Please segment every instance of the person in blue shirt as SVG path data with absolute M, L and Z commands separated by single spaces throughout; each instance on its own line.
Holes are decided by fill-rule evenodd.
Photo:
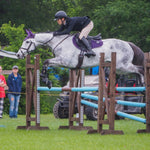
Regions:
M 13 65 L 12 72 L 8 77 L 7 84 L 9 88 L 8 91 L 8 96 L 10 104 L 9 113 L 9 117 L 12 118 L 17 118 L 18 113 L 18 109 L 20 98 L 21 95 L 19 94 L 21 93 L 22 81 L 21 75 L 18 72 L 18 68 L 19 70 L 18 66 L 15 65 L 14 67 Z
M 57 31 L 55 31 L 53 35 L 55 36 L 60 35 L 68 34 L 72 31 L 78 31 L 80 32 L 79 37 L 79 38 L 83 44 L 84 44 L 87 49 L 87 55 L 90 56 L 96 56 L 95 52 L 93 51 L 92 50 L 92 49 L 87 39 L 86 39 L 88 35 L 93 28 L 94 27 L 93 20 L 92 22 L 88 16 L 78 17 L 68 17 L 66 13 L 67 12 L 62 11 L 58 11 L 55 15 L 55 20 L 57 20 L 57 22 L 60 26 L 60 30 L 59 28 Z

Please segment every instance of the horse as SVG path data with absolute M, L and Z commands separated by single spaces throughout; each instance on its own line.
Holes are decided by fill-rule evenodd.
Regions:
M 23 59 L 26 55 L 35 50 L 37 46 L 41 46 L 44 45 L 50 47 L 55 57 L 51 59 L 48 59 L 44 61 L 44 66 L 49 67 L 47 66 L 54 67 L 63 67 L 73 69 L 75 69 L 78 63 L 78 57 L 80 53 L 80 50 L 74 45 L 72 40 L 74 36 L 75 35 L 67 35 L 53 36 L 53 32 L 45 33 L 37 33 L 33 34 L 30 30 L 26 30 L 27 34 L 28 34 L 26 38 L 24 40 L 21 47 L 20 48 L 16 54 L 16 55 L 19 59 Z M 87 57 L 85 56 L 82 64 L 80 68 L 84 68 L 97 66 L 99 65 L 100 53 L 105 53 L 105 61 L 111 62 L 111 54 L 112 52 L 116 52 L 116 68 L 118 73 L 122 72 L 123 73 L 135 73 L 139 74 L 141 78 L 143 83 L 144 83 L 144 54 L 142 50 L 134 44 L 133 43 L 121 40 L 119 39 L 112 38 L 108 39 L 103 39 L 103 45 L 99 47 L 92 49 L 96 54 L 96 56 Z

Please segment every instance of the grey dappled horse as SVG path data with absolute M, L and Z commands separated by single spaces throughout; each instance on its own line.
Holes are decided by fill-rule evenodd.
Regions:
M 24 58 L 27 54 L 36 49 L 36 47 L 41 45 L 45 45 L 51 48 L 53 53 L 55 57 L 51 59 L 44 60 L 44 64 L 47 68 L 48 66 L 57 67 L 76 68 L 76 67 L 78 63 L 78 55 L 80 54 L 80 50 L 74 46 L 73 41 L 72 43 L 73 36 L 71 35 L 67 35 L 55 36 L 54 37 L 52 32 L 48 33 L 38 33 L 34 34 L 29 30 L 25 30 L 28 34 L 24 41 L 23 42 L 21 47 L 17 53 L 17 57 L 21 59 Z M 121 72 L 124 73 L 136 73 L 140 75 L 143 83 L 144 81 L 143 75 L 144 73 L 144 54 L 142 50 L 138 47 L 132 43 L 117 39 L 106 39 L 102 40 L 104 44 L 100 47 L 94 48 L 93 50 L 96 54 L 95 58 L 94 56 L 89 57 L 89 58 L 85 56 L 81 68 L 92 67 L 97 66 L 99 65 L 99 61 L 100 53 L 105 53 L 105 61 L 111 61 L 111 52 L 116 52 L 117 56 L 116 63 L 116 69 Z

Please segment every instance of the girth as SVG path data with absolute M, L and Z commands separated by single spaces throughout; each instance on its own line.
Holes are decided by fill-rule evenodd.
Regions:
M 76 69 L 80 69 L 83 63 L 84 55 L 84 51 L 80 51 L 80 53 L 78 57 L 78 63 L 76 67 Z

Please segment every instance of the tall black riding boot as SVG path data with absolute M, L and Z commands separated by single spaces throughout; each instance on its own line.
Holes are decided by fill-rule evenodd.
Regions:
M 88 41 L 84 36 L 81 40 L 84 45 L 85 45 L 87 49 L 87 53 L 85 55 L 89 57 L 92 56 L 96 56 L 95 52 L 93 52 L 91 47 Z

